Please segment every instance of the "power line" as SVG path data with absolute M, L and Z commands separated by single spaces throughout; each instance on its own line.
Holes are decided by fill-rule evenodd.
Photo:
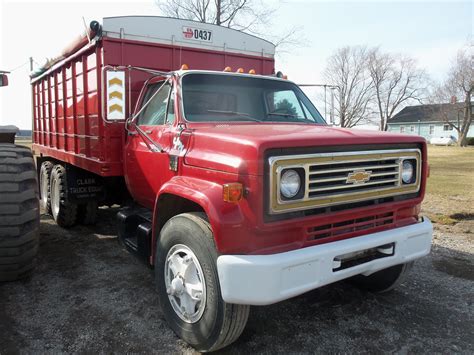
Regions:
M 29 63 L 29 60 L 20 65 L 14 68 L 9 70 L 9 72 L 13 72 L 17 70 L 18 69 L 22 68 L 23 67 Z

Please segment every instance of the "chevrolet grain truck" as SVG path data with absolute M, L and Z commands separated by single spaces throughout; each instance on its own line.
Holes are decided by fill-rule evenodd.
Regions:
M 167 321 L 176 334 L 199 351 L 213 351 L 226 346 L 237 339 L 245 327 L 251 305 L 268 305 L 344 279 L 375 292 L 389 291 L 405 276 L 413 261 L 429 253 L 433 229 L 429 220 L 419 215 L 425 190 L 428 166 L 426 143 L 421 137 L 380 132 L 351 130 L 328 126 L 319 112 L 299 87 L 279 73 L 275 74 L 274 45 L 262 39 L 231 29 L 191 21 L 149 16 L 104 18 L 101 24 L 93 20 L 87 35 L 79 39 L 32 77 L 34 136 L 33 148 L 36 153 L 41 203 L 59 225 L 66 228 L 79 223 L 95 223 L 99 206 L 118 204 L 122 206 L 117 216 L 119 241 L 154 269 L 158 298 Z

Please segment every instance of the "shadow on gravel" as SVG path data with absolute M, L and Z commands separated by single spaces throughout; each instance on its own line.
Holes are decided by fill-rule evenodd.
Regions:
M 66 231 L 55 225 L 49 216 L 42 216 L 40 251 L 37 270 L 31 279 L 13 283 L 0 284 L 0 353 L 86 352 L 181 353 L 194 353 L 191 349 L 174 335 L 164 321 L 154 289 L 153 272 L 121 247 L 116 240 L 115 214 L 117 209 L 100 209 L 100 219 L 96 226 L 78 226 Z M 469 352 L 473 350 L 474 308 L 473 255 L 436 246 L 431 255 L 417 262 L 407 280 L 393 293 L 375 295 L 361 291 L 346 283 L 340 283 L 318 289 L 296 298 L 266 307 L 252 307 L 247 327 L 239 340 L 221 352 L 230 354 L 256 352 L 278 353 L 299 352 L 367 352 L 371 353 L 402 352 L 424 353 L 439 352 Z

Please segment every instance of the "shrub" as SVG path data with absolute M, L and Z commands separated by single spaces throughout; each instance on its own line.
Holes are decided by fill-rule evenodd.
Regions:
M 472 145 L 470 146 L 474 145 L 474 137 L 468 137 L 466 138 L 467 144 L 468 145 Z

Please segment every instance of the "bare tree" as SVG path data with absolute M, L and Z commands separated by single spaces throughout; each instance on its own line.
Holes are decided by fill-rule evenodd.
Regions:
M 251 31 L 256 26 L 267 22 L 275 10 L 264 6 L 264 4 L 257 0 L 159 0 L 156 2 L 165 15 L 173 17 L 186 19 L 215 24 L 244 31 L 246 30 Z
M 278 8 L 269 6 L 262 0 L 156 0 L 157 4 L 160 9 L 166 16 L 214 24 L 253 34 L 268 39 L 274 43 L 280 52 L 302 45 L 300 33 L 302 31 L 297 27 L 293 27 L 285 32 L 273 35 L 269 35 L 267 30 L 271 25 L 272 16 Z
M 388 127 L 387 122 L 397 111 L 410 102 L 417 101 L 421 103 L 422 99 L 426 96 L 426 90 L 425 86 L 426 76 L 425 72 L 417 67 L 415 60 L 410 58 L 383 52 L 378 48 L 374 48 L 369 52 L 368 59 L 368 70 L 372 81 L 376 107 L 376 111 L 379 118 L 379 124 L 380 130 L 386 131 Z
M 370 105 L 373 98 L 373 83 L 367 70 L 368 62 L 368 51 L 366 47 L 358 46 L 351 47 L 347 46 L 339 49 L 329 58 L 327 66 L 323 74 L 325 81 L 339 88 L 339 95 L 335 96 L 336 105 L 335 109 L 340 122 L 340 126 L 350 128 L 355 126 L 367 120 L 370 110 Z
M 452 102 L 452 108 L 457 112 L 456 119 L 452 119 L 454 115 L 448 115 L 444 110 L 440 111 L 445 122 L 455 129 L 458 133 L 458 144 L 461 146 L 467 146 L 467 135 L 473 121 L 473 104 L 472 99 L 474 87 L 474 72 L 472 55 L 473 43 L 458 51 L 457 55 L 451 66 L 446 80 L 435 92 L 435 98 L 437 102 Z M 459 97 L 460 103 L 455 103 Z

